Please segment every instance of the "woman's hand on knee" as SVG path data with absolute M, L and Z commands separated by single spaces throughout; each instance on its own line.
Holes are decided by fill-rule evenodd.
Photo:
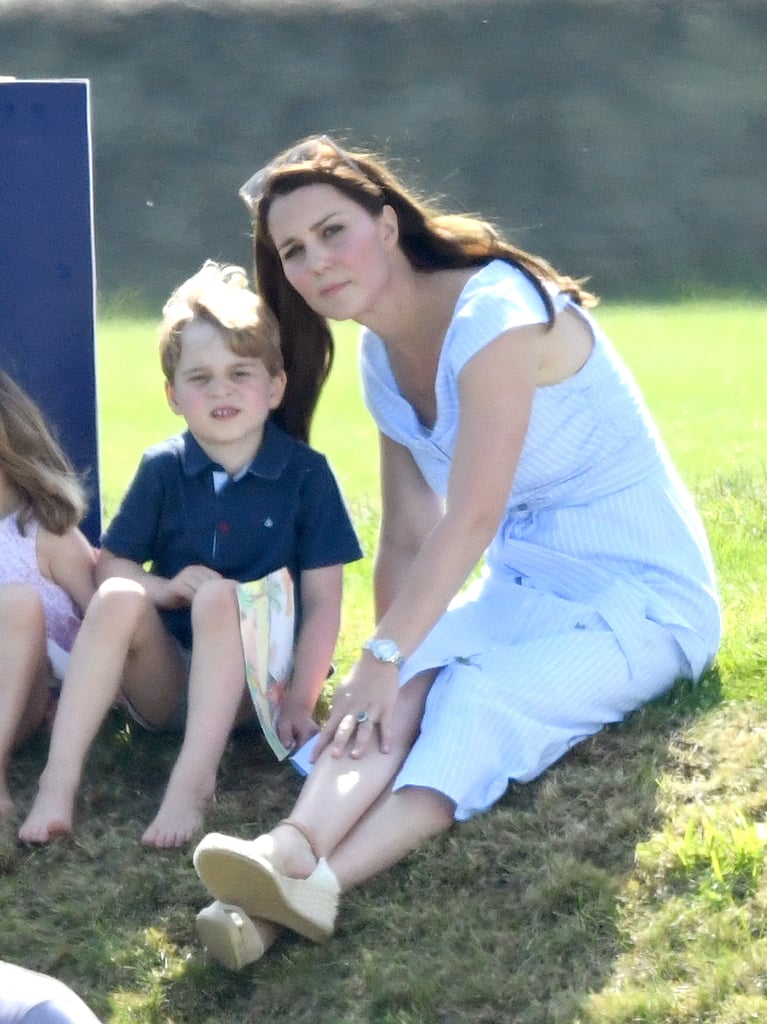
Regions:
M 372 739 L 377 739 L 379 750 L 383 753 L 390 753 L 392 740 L 392 717 L 399 690 L 397 671 L 390 665 L 366 666 L 362 670 L 358 664 L 336 690 L 328 721 L 321 732 L 313 753 L 314 761 L 326 747 L 330 747 L 332 757 L 340 757 L 347 752 L 351 758 L 360 759 L 369 748 Z

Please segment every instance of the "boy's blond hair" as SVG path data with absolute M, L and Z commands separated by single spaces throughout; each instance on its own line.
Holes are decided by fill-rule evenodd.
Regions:
M 246 272 L 240 267 L 207 260 L 200 270 L 177 288 L 164 306 L 159 342 L 161 365 L 166 379 L 172 386 L 181 354 L 183 327 L 196 320 L 202 320 L 211 324 L 221 333 L 230 349 L 237 355 L 261 359 L 272 378 L 284 370 L 279 328 L 275 317 L 264 303 L 249 287 Z

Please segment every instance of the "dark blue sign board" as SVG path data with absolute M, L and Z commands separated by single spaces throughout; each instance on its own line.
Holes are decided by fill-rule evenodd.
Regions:
M 82 528 L 94 544 L 98 540 L 101 523 L 101 501 L 99 481 L 95 349 L 95 299 L 89 87 L 87 81 L 28 81 L 0 80 L 0 367 L 10 373 L 39 403 L 75 466 L 85 474 L 91 508 Z

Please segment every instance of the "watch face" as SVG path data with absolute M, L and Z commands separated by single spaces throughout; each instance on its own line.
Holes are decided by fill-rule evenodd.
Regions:
M 402 656 L 397 646 L 393 641 L 385 639 L 376 639 L 366 645 L 373 655 L 378 661 L 385 662 L 397 663 L 402 660 Z

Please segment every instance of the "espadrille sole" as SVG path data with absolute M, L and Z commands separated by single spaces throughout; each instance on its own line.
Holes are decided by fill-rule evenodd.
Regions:
M 216 899 L 240 907 L 249 915 L 263 918 L 288 928 L 316 942 L 326 940 L 333 932 L 339 897 L 338 881 L 324 858 L 319 860 L 313 873 L 307 879 L 295 879 L 280 874 L 263 854 L 257 852 L 253 842 L 211 832 L 199 843 L 194 854 L 194 865 L 201 880 Z
M 237 971 L 261 958 L 268 947 L 260 933 L 258 927 L 241 908 L 217 900 L 199 912 L 196 918 L 196 929 L 198 937 L 212 959 L 232 971 Z

